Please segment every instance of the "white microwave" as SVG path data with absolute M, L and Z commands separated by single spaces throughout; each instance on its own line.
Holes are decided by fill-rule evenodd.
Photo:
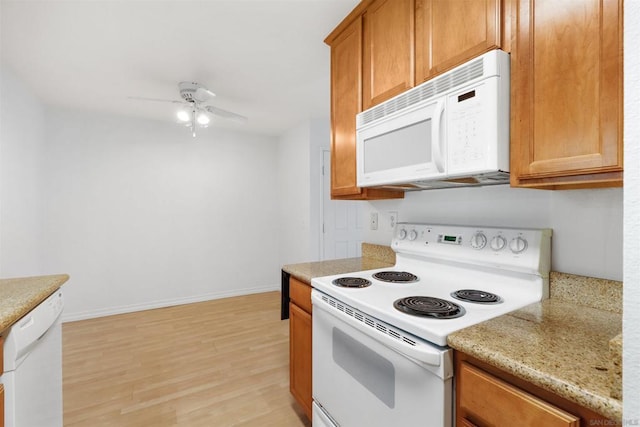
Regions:
M 500 50 L 493 50 L 357 115 L 357 143 L 356 147 L 357 183 L 360 187 L 378 187 L 407 190 L 417 190 L 477 185 L 505 184 L 509 182 L 509 89 L 510 85 L 509 54 Z

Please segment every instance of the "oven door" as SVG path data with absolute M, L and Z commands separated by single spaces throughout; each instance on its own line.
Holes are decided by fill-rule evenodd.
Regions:
M 356 427 L 360 426 L 381 427 L 396 425 L 451 427 L 453 398 L 451 350 L 433 345 L 385 324 L 341 303 L 314 289 L 312 293 L 313 311 L 313 376 L 314 420 L 321 426 Z M 399 333 L 416 345 L 406 344 L 401 338 L 393 337 Z

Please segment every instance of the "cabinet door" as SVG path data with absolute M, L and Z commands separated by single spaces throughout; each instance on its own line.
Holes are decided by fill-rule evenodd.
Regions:
M 458 425 L 467 426 L 506 426 L 517 425 L 523 427 L 535 427 L 539 426 L 552 427 L 579 427 L 580 419 L 481 370 L 463 361 L 458 374 L 458 409 L 457 413 Z
M 414 86 L 414 0 L 378 0 L 369 6 L 364 14 L 363 91 L 363 106 L 364 110 L 405 91 Z
M 569 1 L 545 0 L 515 0 L 513 24 L 515 38 L 512 47 L 512 73 L 511 184 L 515 186 L 562 188 L 622 185 L 622 0 L 591 0 Z
M 290 338 L 290 392 L 302 407 L 307 417 L 311 420 L 312 400 L 312 319 L 311 315 L 292 303 L 290 303 Z
M 501 0 L 416 0 L 416 85 L 434 76 L 469 60 L 485 52 L 501 46 Z
M 356 116 L 361 110 L 361 91 L 362 83 L 361 79 L 362 57 L 362 21 L 359 17 L 347 28 L 331 46 L 331 80 L 332 124 L 331 169 L 332 196 L 359 194 L 360 192 L 356 185 Z
M 361 199 L 402 198 L 405 193 L 373 189 L 364 189 L 357 187 L 356 168 L 356 116 L 362 109 L 362 19 L 359 15 L 355 20 L 348 25 L 337 37 L 329 42 L 331 49 L 331 196 L 335 199 Z

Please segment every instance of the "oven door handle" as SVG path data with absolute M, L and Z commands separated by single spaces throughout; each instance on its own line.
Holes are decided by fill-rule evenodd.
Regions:
M 441 365 L 443 351 L 438 348 L 416 341 L 414 346 L 391 336 L 375 327 L 370 326 L 334 307 L 323 300 L 321 295 L 317 292 L 312 292 L 312 302 L 315 309 L 319 309 L 330 314 L 337 319 L 363 333 L 367 336 L 377 341 L 383 345 L 416 362 L 428 366 L 437 367 Z

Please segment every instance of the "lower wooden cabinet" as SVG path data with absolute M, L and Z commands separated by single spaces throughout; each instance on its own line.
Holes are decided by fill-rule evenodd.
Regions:
M 471 427 L 513 426 L 526 427 L 576 427 L 594 425 L 613 425 L 613 421 L 607 419 L 590 410 L 491 366 L 463 353 L 455 352 L 456 372 L 456 426 Z
M 312 338 L 311 293 L 311 286 L 292 277 L 289 284 L 290 300 L 289 308 L 290 314 L 289 320 L 290 336 L 290 392 L 303 409 L 307 417 L 311 420 L 312 400 Z
M 490 426 L 516 425 L 523 426 L 572 427 L 579 427 L 579 418 L 559 409 L 552 405 L 463 361 L 458 373 L 459 379 L 459 403 L 458 416 L 461 425 Z

